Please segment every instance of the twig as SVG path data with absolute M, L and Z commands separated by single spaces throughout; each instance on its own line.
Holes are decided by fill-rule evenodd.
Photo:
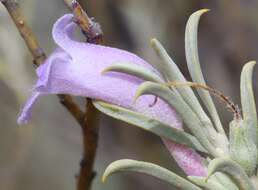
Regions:
M 98 139 L 98 135 L 99 131 L 98 126 L 98 119 L 97 115 L 98 113 L 96 109 L 94 107 L 91 100 L 87 98 L 86 111 L 86 116 L 84 122 L 84 127 L 82 128 L 83 138 L 83 157 L 80 164 L 80 173 L 77 180 L 77 190 L 90 190 L 92 182 L 96 174 L 94 170 L 94 165 L 97 147 Z
M 46 58 L 46 56 L 42 48 L 41 49 L 36 38 L 33 34 L 25 19 L 21 13 L 19 3 L 14 0 L 6 0 L 1 2 L 3 3 L 3 4 L 9 13 L 11 17 L 19 31 L 31 53 L 34 59 L 34 62 L 37 66 L 43 62 Z
M 81 111 L 79 107 L 73 100 L 71 96 L 62 94 L 58 94 L 57 96 L 58 96 L 60 102 L 70 113 L 76 120 L 79 124 L 81 126 L 85 125 L 84 124 L 84 119 L 85 115 L 83 111 Z
M 64 0 L 64 1 L 69 8 L 70 8 L 74 15 L 74 19 L 75 21 L 81 29 L 87 39 L 87 42 L 92 43 L 98 44 L 102 44 L 103 42 L 103 33 L 100 26 L 97 22 L 94 22 L 93 18 L 89 18 L 89 17 L 85 11 L 84 11 L 86 7 L 81 7 L 81 5 L 75 0 Z
M 78 2 L 73 0 L 64 0 L 64 1 L 66 4 L 71 10 L 73 12 L 74 16 L 78 22 L 77 23 L 81 28 L 83 31 L 89 33 L 91 24 L 91 20 L 90 19 L 86 13 L 82 8 Z
M 35 66 L 38 66 L 43 63 L 46 59 L 46 55 L 41 47 L 40 47 L 38 42 L 30 27 L 28 25 L 24 17 L 21 12 L 21 10 L 19 4 L 16 0 L 3 0 L 2 3 L 5 7 L 10 15 L 17 28 L 24 40 L 27 46 L 33 57 Z M 77 121 L 80 124 L 84 123 L 83 122 L 84 114 L 80 109 L 73 101 L 71 96 L 65 95 L 58 95 L 60 101 L 64 106 L 73 116 Z

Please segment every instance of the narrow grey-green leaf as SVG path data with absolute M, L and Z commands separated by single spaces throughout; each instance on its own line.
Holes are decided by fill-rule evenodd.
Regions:
M 120 72 L 135 76 L 147 81 L 150 81 L 162 83 L 163 81 L 157 74 L 150 70 L 145 68 L 145 67 L 128 62 L 120 62 L 122 63 L 117 63 L 113 64 L 110 66 L 104 69 L 102 73 L 111 72 Z
M 245 170 L 249 177 L 250 176 L 254 176 L 255 174 L 257 164 L 258 156 L 256 145 L 255 146 L 254 142 L 250 136 L 249 131 L 246 130 L 247 128 L 245 120 L 234 120 L 230 122 L 230 131 L 229 135 L 230 143 L 230 157 L 235 161 Z
M 209 10 L 206 9 L 202 9 L 192 14 L 189 19 L 186 26 L 185 35 L 185 50 L 188 69 L 190 73 L 191 77 L 194 82 L 202 84 L 206 84 L 201 70 L 200 62 L 199 62 L 197 38 L 198 36 L 198 27 L 200 16 Z M 197 91 L 205 105 L 211 116 L 214 122 L 216 127 L 219 132 L 225 135 L 224 129 L 223 128 L 218 114 L 214 104 L 210 95 L 208 91 L 198 90 Z
M 228 158 L 217 158 L 213 160 L 212 160 L 209 165 L 208 168 L 208 178 L 213 174 L 217 172 L 222 172 L 226 174 L 232 178 L 232 179 L 239 188 L 239 189 L 244 190 L 255 190 L 255 189 L 247 175 L 241 167 L 234 161 Z
M 161 44 L 157 39 L 152 39 L 151 41 L 151 45 L 156 52 L 159 57 L 162 61 L 162 64 L 158 64 L 154 65 L 168 82 L 174 81 L 178 81 L 185 82 L 186 80 L 185 78 L 181 72 L 178 67 L 170 57 L 163 46 Z M 196 114 L 197 114 L 200 119 L 208 123 L 212 123 L 211 122 L 207 115 L 204 111 L 194 93 L 192 89 L 191 88 L 186 86 L 187 87 L 176 89 L 174 87 L 174 91 L 177 91 L 184 100 Z
M 102 180 L 104 182 L 106 181 L 107 177 L 115 173 L 127 171 L 131 171 L 148 174 L 157 178 L 165 181 L 169 183 L 173 186 L 182 190 L 201 190 L 200 188 L 185 179 L 170 171 L 160 166 L 150 163 L 146 162 L 127 159 L 122 159 L 124 160 L 118 160 L 110 164 L 106 169 L 103 175 Z
M 177 93 L 175 93 L 169 89 L 169 88 L 164 85 L 156 83 L 150 82 L 144 82 L 144 83 L 140 85 L 136 93 L 136 98 L 137 98 L 142 95 L 147 94 L 151 94 L 159 97 L 169 104 L 169 105 L 177 111 L 182 118 L 188 128 L 193 134 L 196 138 L 198 138 L 201 144 L 205 147 L 208 152 L 214 156 L 219 156 L 217 151 L 213 145 L 212 146 L 211 141 L 215 139 L 210 139 L 215 137 L 214 136 L 210 136 L 210 133 L 207 133 L 207 129 L 208 131 L 210 126 L 206 123 L 201 121 L 200 120 L 197 116 Z
M 256 107 L 253 90 L 252 83 L 252 79 L 253 69 L 256 63 L 255 61 L 251 61 L 247 63 L 246 63 L 242 70 L 241 77 L 240 89 L 241 93 L 241 98 L 242 110 L 245 123 L 249 134 L 256 146 L 258 145 L 257 138 L 257 131 L 258 133 L 257 126 L 257 116 Z
M 93 103 L 96 108 L 100 111 L 116 119 L 121 120 L 130 124 L 153 133 L 159 136 L 173 141 L 177 143 L 186 145 L 196 150 L 203 152 L 207 152 L 200 143 L 195 137 L 181 130 L 174 128 L 163 123 L 155 119 L 146 116 L 141 114 L 121 107 L 107 103 L 99 101 L 94 101 Z
M 204 189 L 205 190 L 232 190 L 227 188 L 226 188 L 222 185 L 213 179 L 208 179 L 207 181 L 205 177 L 191 176 L 186 177 L 192 182 L 198 186 Z
M 213 178 L 225 187 L 227 188 L 225 189 L 234 190 L 239 190 L 239 189 L 229 176 L 221 172 L 216 172 L 215 174 L 210 177 Z

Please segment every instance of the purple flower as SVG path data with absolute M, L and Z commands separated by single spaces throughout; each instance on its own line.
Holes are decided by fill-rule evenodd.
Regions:
M 38 81 L 33 89 L 33 93 L 23 109 L 18 119 L 19 124 L 25 123 L 30 119 L 32 107 L 40 95 L 49 94 L 70 94 L 76 96 L 88 97 L 94 99 L 105 101 L 114 104 L 142 113 L 155 118 L 165 123 L 178 128 L 182 128 L 182 122 L 173 109 L 160 99 L 153 107 L 148 106 L 153 103 L 154 97 L 150 95 L 146 95 L 139 98 L 136 104 L 132 102 L 138 87 L 143 81 L 136 77 L 121 73 L 112 72 L 102 75 L 101 72 L 107 67 L 114 63 L 124 61 L 141 66 L 154 72 L 156 72 L 152 66 L 134 54 L 119 49 L 86 43 L 77 41 L 73 36 L 73 32 L 77 25 L 73 21 L 73 15 L 67 13 L 57 21 L 53 28 L 53 39 L 58 46 L 44 64 L 40 66 L 37 70 Z M 202 176 L 206 176 L 206 168 L 203 163 L 202 159 L 194 150 L 167 140 L 164 140 L 167 147 L 179 165 L 187 175 Z

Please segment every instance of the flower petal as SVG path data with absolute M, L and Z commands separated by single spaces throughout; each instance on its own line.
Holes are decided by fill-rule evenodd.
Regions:
M 25 106 L 18 120 L 20 124 L 28 120 L 31 112 L 31 107 L 40 94 L 69 94 L 77 96 L 87 97 L 104 101 L 134 110 L 155 118 L 167 124 L 174 126 L 178 128 L 182 128 L 181 124 L 181 120 L 177 115 L 174 110 L 169 107 L 164 101 L 160 100 L 153 106 L 149 106 L 154 102 L 154 96 L 148 95 L 140 97 L 134 105 L 133 100 L 137 89 L 142 80 L 136 77 L 124 73 L 110 72 L 104 75 L 100 74 L 104 69 L 112 64 L 125 61 L 133 64 L 140 65 L 152 71 L 156 72 L 151 66 L 142 59 L 135 55 L 126 51 L 114 48 L 80 42 L 74 39 L 73 34 L 76 24 L 73 23 L 73 17 L 70 13 L 60 18 L 55 24 L 53 28 L 53 38 L 59 47 L 54 51 L 44 64 L 37 69 L 38 80 L 35 89 L 36 93 L 29 100 Z M 193 175 L 196 173 L 189 169 L 184 160 L 178 154 L 185 151 L 189 153 L 192 157 L 198 157 L 197 153 L 191 149 L 184 147 L 176 148 L 179 147 L 171 142 L 170 145 L 171 152 L 179 164 L 188 175 Z M 194 159 L 190 164 L 202 165 L 202 159 Z M 203 174 L 202 169 L 196 168 L 200 170 L 200 174 Z
M 37 100 L 37 99 L 40 95 L 40 93 L 38 92 L 33 92 L 31 96 L 27 101 L 20 114 L 17 120 L 18 125 L 26 123 L 30 120 L 32 111 L 32 107 Z
M 70 55 L 76 63 L 85 60 L 89 57 L 97 61 L 103 62 L 104 59 L 107 63 L 122 62 L 124 61 L 131 62 L 142 65 L 150 69 L 152 67 L 143 60 L 134 54 L 120 49 L 99 45 L 82 42 L 78 41 L 75 36 L 75 32 L 77 25 L 73 21 L 73 14 L 67 14 L 57 20 L 53 27 L 52 35 L 55 43 Z M 94 65 L 98 65 L 97 63 L 93 63 Z
M 57 20 L 53 27 L 52 34 L 54 40 L 57 45 L 63 49 L 68 51 L 74 55 L 76 55 L 78 54 L 78 50 L 80 50 L 83 45 L 79 42 L 77 42 L 73 40 L 74 36 L 73 27 L 74 29 L 75 25 L 73 22 L 73 15 L 71 14 L 66 14 Z

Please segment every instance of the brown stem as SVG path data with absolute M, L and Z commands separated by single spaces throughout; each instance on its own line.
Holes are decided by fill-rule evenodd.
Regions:
M 80 4 L 76 1 L 72 0 L 64 0 L 64 1 L 69 8 L 70 8 L 73 13 L 78 25 L 79 25 L 82 30 L 88 33 L 89 33 L 91 25 L 91 21 L 87 14 L 86 13 L 82 8 Z
M 28 25 L 24 17 L 21 13 L 19 3 L 13 0 L 6 0 L 2 2 L 5 7 L 6 8 L 15 24 L 24 40 L 34 59 L 34 63 L 37 65 L 41 64 L 46 58 L 46 56 L 42 48 L 40 48 L 40 47 L 37 40 L 32 31 Z
M 21 10 L 19 4 L 16 0 L 5 0 L 1 2 L 5 7 L 10 15 L 17 28 L 24 40 L 27 46 L 33 57 L 35 66 L 38 66 L 43 63 L 46 59 L 46 55 L 41 47 L 40 47 L 38 42 L 30 27 L 28 25 L 25 18 L 24 17 L 21 12 Z M 60 101 L 68 111 L 72 114 L 79 124 L 82 124 L 84 114 L 80 109 L 73 101 L 71 96 L 65 95 L 58 95 Z
M 96 174 L 94 171 L 94 163 L 96 154 L 98 139 L 98 119 L 97 115 L 98 113 L 96 109 L 94 107 L 91 100 L 87 99 L 86 109 L 86 113 L 87 117 L 85 117 L 84 124 L 83 129 L 82 127 L 83 139 L 83 157 L 80 164 L 80 173 L 77 180 L 77 190 L 90 190 L 92 182 Z
M 76 0 L 64 0 L 64 1 L 74 14 L 74 19 L 75 21 L 81 29 L 87 39 L 87 42 L 92 43 L 98 44 L 102 44 L 103 42 L 103 34 L 100 25 L 96 22 L 92 21 L 94 20 L 90 18 L 89 17 L 85 11 L 86 7 L 82 7 Z
M 76 120 L 79 124 L 81 126 L 85 125 L 84 124 L 84 120 L 85 114 L 84 112 L 80 110 L 79 106 L 74 102 L 71 96 L 62 94 L 58 94 L 60 95 L 57 95 L 61 104 L 65 107 L 67 108 L 70 113 Z

